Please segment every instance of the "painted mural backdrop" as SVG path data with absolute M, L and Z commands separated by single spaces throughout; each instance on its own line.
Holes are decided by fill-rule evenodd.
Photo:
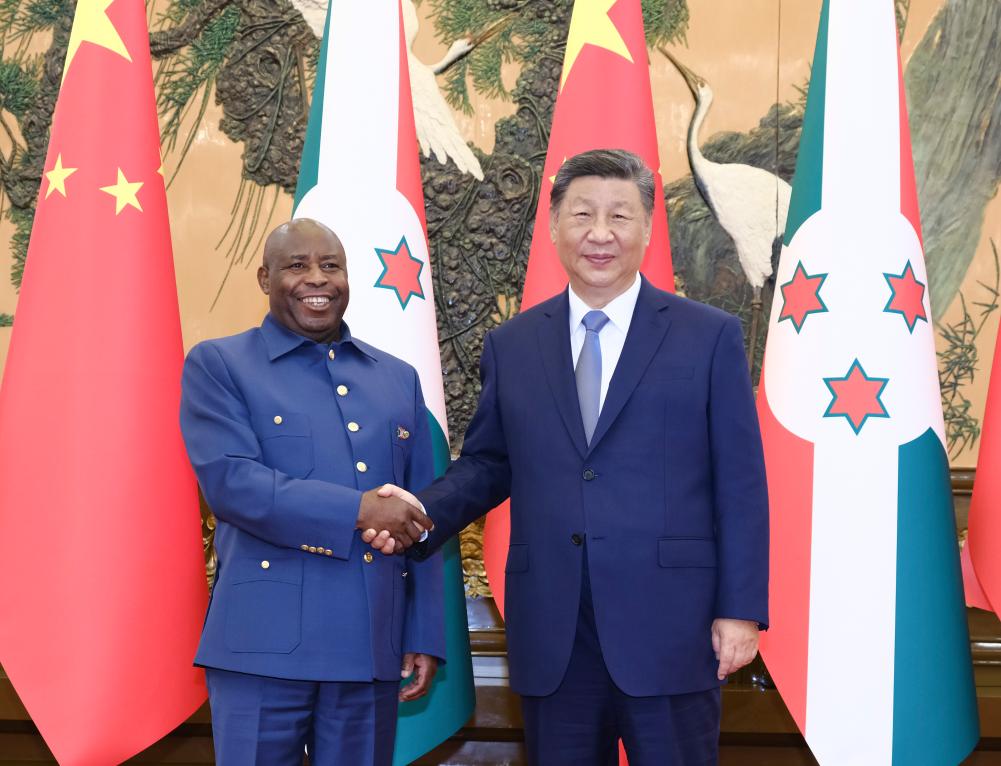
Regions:
M 572 2 L 560 0 L 402 0 L 419 137 L 450 430 L 457 449 L 477 397 L 477 364 L 484 333 L 517 310 Z M 645 0 L 643 8 L 678 291 L 741 315 L 757 378 L 774 283 L 778 236 L 783 232 L 821 0 Z M 252 278 L 264 234 L 290 213 L 327 0 L 156 0 L 148 5 L 185 344 L 255 325 L 267 307 Z M 896 0 L 933 311 L 938 325 L 938 351 L 950 456 L 955 467 L 975 466 L 987 379 L 998 324 L 1001 148 L 1001 3 L 978 0 Z M 40 180 L 49 125 L 70 31 L 73 0 L 0 0 L 0 366 L 4 360 Z M 473 590 L 478 588 L 475 535 L 468 541 Z M 66 336 L 86 331 L 86 316 Z

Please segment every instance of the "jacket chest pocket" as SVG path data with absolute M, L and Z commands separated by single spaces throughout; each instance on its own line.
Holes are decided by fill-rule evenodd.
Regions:
M 268 417 L 263 416 L 255 419 L 254 428 L 261 446 L 263 461 L 266 465 L 294 478 L 306 478 L 314 469 L 314 454 L 309 417 L 301 413 L 278 413 Z

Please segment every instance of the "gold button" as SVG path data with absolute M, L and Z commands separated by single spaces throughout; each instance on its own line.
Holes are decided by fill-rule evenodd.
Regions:
M 326 556 L 332 556 L 333 551 L 330 549 L 326 549 L 324 552 Z
M 311 553 L 315 553 L 317 552 L 317 548 L 314 546 L 310 546 L 309 545 L 308 550 Z
M 357 461 L 356 466 L 357 470 L 362 473 L 367 472 L 368 468 L 365 462 L 361 461 Z
M 343 397 L 347 395 L 348 389 L 346 385 L 342 384 L 338 386 L 336 390 L 338 394 Z
M 261 561 L 261 568 L 263 569 L 267 569 L 270 567 L 270 563 L 268 560 L 265 560 Z
M 283 419 L 280 415 L 276 415 L 273 420 L 273 422 L 277 425 L 278 425 L 282 424 L 283 420 Z
M 301 550 L 306 551 L 308 552 L 309 548 L 309 546 L 305 544 L 304 544 L 300 546 Z
M 328 356 L 331 360 L 335 359 L 335 351 L 331 348 L 328 352 Z
M 364 561 L 367 563 L 371 563 L 373 560 L 373 556 L 371 552 L 366 552 L 363 557 Z
M 347 429 L 352 432 L 355 432 L 359 431 L 360 427 L 357 423 L 352 421 L 347 424 Z

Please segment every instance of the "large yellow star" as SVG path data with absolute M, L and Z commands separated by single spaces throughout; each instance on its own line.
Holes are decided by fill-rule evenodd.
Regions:
M 137 193 L 143 185 L 143 182 L 129 182 L 119 167 L 118 171 L 117 184 L 100 188 L 100 190 L 116 198 L 116 216 L 128 205 L 133 207 L 142 212 L 142 208 L 137 198 Z
M 61 152 L 57 157 L 54 167 L 44 174 L 49 182 L 45 194 L 46 200 L 54 191 L 58 191 L 62 196 L 66 197 L 65 180 L 79 169 L 62 166 Z
M 89 42 L 107 49 L 121 56 L 131 62 L 131 57 L 120 35 L 108 17 L 106 11 L 114 0 L 78 0 L 67 53 L 63 74 L 63 80 L 82 43 Z
M 563 70 L 560 85 L 562 89 L 573 66 L 585 45 L 589 44 L 604 48 L 633 63 L 633 58 L 620 33 L 607 14 L 617 0 L 575 0 L 567 42 Z

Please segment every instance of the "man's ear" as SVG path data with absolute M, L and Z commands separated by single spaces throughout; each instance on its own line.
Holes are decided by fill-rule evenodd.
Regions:
M 645 241 L 645 246 L 649 246 L 651 240 L 652 232 L 652 214 L 646 216 L 645 235 L 644 237 Z
M 558 209 L 551 209 L 549 216 L 549 231 L 551 240 L 554 244 L 556 241 L 556 236 L 559 212 Z
M 266 295 L 270 295 L 270 275 L 268 269 L 262 265 L 257 269 L 257 277 L 258 283 L 262 291 Z

